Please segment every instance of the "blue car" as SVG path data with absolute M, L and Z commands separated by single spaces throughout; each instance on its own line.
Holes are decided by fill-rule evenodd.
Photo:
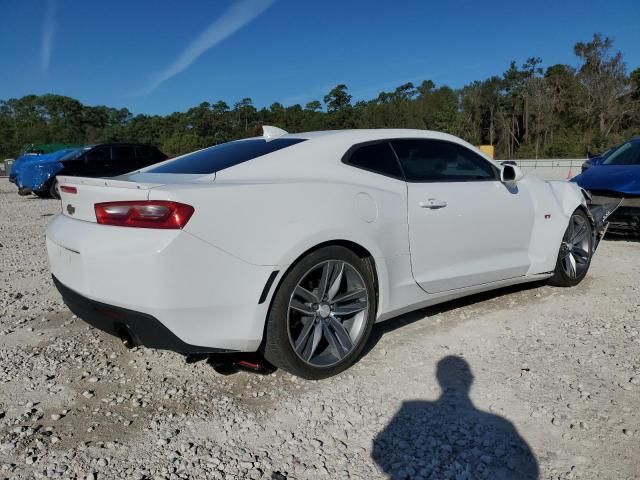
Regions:
M 46 154 L 25 154 L 17 158 L 13 164 L 9 174 L 9 180 L 18 186 L 18 193 L 21 195 L 27 195 L 32 193 L 44 198 L 52 196 L 57 197 L 55 177 L 63 168 L 62 161 L 73 156 L 82 151 L 82 149 L 64 149 L 58 151 Z
M 640 233 L 640 137 L 634 137 L 601 157 L 600 161 L 592 164 L 589 168 L 571 180 L 591 193 L 593 205 L 610 205 L 622 201 L 621 205 L 609 219 L 612 228 Z
M 44 198 L 49 197 L 60 198 L 57 189 L 56 175 L 62 175 L 88 177 L 114 177 L 146 167 L 167 159 L 167 156 L 155 147 L 142 144 L 131 144 L 116 143 L 112 144 L 100 144 L 79 148 L 66 149 L 47 154 L 34 155 L 30 154 L 24 155 L 16 160 L 10 172 L 10 180 L 18 186 L 18 194 L 27 195 L 31 193 Z

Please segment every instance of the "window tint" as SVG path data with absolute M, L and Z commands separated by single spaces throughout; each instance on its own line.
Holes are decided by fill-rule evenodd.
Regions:
M 281 138 L 268 141 L 261 139 L 249 139 L 226 143 L 215 146 L 180 157 L 149 170 L 149 172 L 156 173 L 210 174 L 273 152 L 304 141 L 305 139 Z
M 112 148 L 112 159 L 115 163 L 122 164 L 129 164 L 133 165 L 134 158 L 134 148 L 131 146 L 114 145 Z
M 137 168 L 140 168 L 152 165 L 168 158 L 163 154 L 155 147 L 147 146 L 142 145 L 142 146 L 135 146 L 135 152 Z
M 105 163 L 110 160 L 110 147 L 98 147 L 88 152 L 86 158 L 88 162 L 98 162 Z
M 348 164 L 369 170 L 385 175 L 398 178 L 402 178 L 402 174 L 396 158 L 388 142 L 372 144 L 357 147 L 346 160 Z
M 489 162 L 465 147 L 454 143 L 436 140 L 396 140 L 391 143 L 398 156 L 405 175 L 408 181 L 425 182 L 447 182 L 492 180 L 496 179 L 496 171 Z
M 135 149 L 135 153 L 136 159 L 143 160 L 149 160 L 153 158 L 154 154 L 153 150 L 149 147 L 145 146 L 136 146 Z

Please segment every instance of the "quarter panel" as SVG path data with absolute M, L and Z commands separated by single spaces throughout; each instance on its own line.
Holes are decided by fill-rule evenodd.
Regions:
M 405 182 L 362 171 L 345 165 L 346 173 L 352 173 L 352 182 L 328 179 L 315 181 L 306 180 L 259 183 L 216 183 L 206 186 L 174 185 L 170 188 L 157 187 L 150 191 L 150 199 L 167 199 L 194 205 L 196 212 L 184 230 L 224 251 L 251 264 L 275 266 L 283 270 L 307 251 L 323 243 L 339 240 L 347 240 L 360 245 L 371 253 L 376 264 L 379 284 L 379 312 L 387 311 L 389 303 L 394 303 L 394 284 L 389 284 L 388 261 L 394 263 L 394 276 L 392 281 L 411 289 L 408 282 L 412 280 L 409 262 L 396 262 L 396 258 L 409 256 Z
M 258 265 L 286 265 L 294 261 L 300 250 L 333 239 L 343 239 L 355 241 L 385 257 L 408 253 L 405 194 L 406 188 L 404 182 L 386 179 L 386 184 L 370 186 L 362 184 L 325 181 L 308 181 L 257 183 L 219 183 L 209 186 L 174 186 L 166 189 L 162 187 L 151 190 L 149 198 L 173 200 L 193 205 L 196 212 L 184 230 L 250 263 Z M 364 192 L 373 202 L 363 213 L 362 202 L 357 197 Z

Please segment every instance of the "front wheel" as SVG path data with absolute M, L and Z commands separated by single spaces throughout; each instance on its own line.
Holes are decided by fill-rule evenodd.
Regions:
M 295 264 L 283 279 L 273 299 L 267 321 L 264 357 L 274 365 L 298 376 L 308 379 L 321 379 L 335 375 L 352 365 L 358 358 L 370 333 L 376 313 L 376 295 L 372 262 L 361 258 L 349 249 L 339 246 L 331 246 L 314 251 Z
M 59 186 L 56 178 L 54 178 L 50 184 L 49 187 L 49 194 L 52 198 L 56 199 L 60 199 L 60 197 Z
M 595 239 L 593 227 L 590 220 L 584 211 L 578 209 L 572 215 L 564 235 L 560 248 L 553 277 L 548 281 L 552 285 L 564 287 L 574 286 L 581 282 L 586 275 L 592 258 Z

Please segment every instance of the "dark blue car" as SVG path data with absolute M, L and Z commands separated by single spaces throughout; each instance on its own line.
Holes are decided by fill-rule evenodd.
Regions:
M 594 205 L 606 205 L 616 203 L 623 199 L 621 205 L 610 218 L 610 223 L 613 228 L 629 230 L 640 234 L 640 138 L 636 137 L 608 151 L 597 163 L 592 163 L 590 167 L 571 180 L 592 194 Z

